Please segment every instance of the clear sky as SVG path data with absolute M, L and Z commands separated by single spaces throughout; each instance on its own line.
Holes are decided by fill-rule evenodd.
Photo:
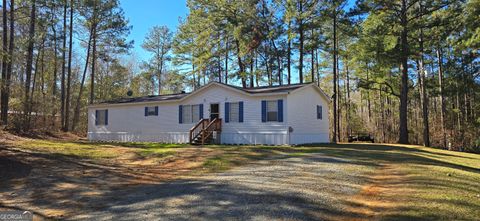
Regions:
M 138 55 L 138 59 L 147 60 L 149 56 L 141 47 L 141 45 L 150 28 L 156 25 L 166 25 L 173 31 L 175 31 L 177 27 L 179 17 L 186 17 L 188 10 L 186 6 L 186 0 L 120 0 L 121 5 L 129 22 L 133 26 L 128 39 L 134 40 L 134 48 L 132 52 Z
M 134 40 L 134 49 L 131 51 L 136 55 L 138 59 L 146 61 L 151 57 L 146 51 L 142 49 L 141 45 L 150 28 L 156 25 L 165 25 L 169 27 L 171 31 L 175 32 L 180 18 L 181 17 L 185 18 L 188 13 L 188 9 L 186 5 L 186 0 L 120 0 L 121 5 L 132 28 L 129 38 L 130 40 Z M 347 7 L 348 8 L 354 4 L 354 0 L 349 0 Z

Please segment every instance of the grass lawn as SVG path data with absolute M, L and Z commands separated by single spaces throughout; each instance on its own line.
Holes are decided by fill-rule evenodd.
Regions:
M 174 154 L 179 148 L 189 146 L 184 144 L 165 144 L 141 142 L 133 143 L 102 143 L 79 141 L 75 142 L 54 140 L 44 140 L 34 139 L 32 140 L 26 140 L 17 142 L 14 146 L 25 150 L 45 152 L 50 153 L 54 155 L 58 155 L 79 158 L 97 160 L 122 157 L 121 156 L 127 153 L 135 154 L 139 157 L 165 157 Z
M 234 146 L 213 146 L 227 151 L 223 154 L 207 160 L 204 165 L 212 171 L 224 170 L 243 163 L 245 159 L 260 159 L 267 156 L 276 155 L 298 156 L 307 155 L 311 153 L 321 153 L 327 156 L 348 160 L 351 164 L 347 169 L 369 176 L 369 180 L 358 197 L 352 200 L 352 210 L 356 212 L 362 207 L 361 212 L 367 215 L 380 216 L 386 220 L 410 220 L 414 219 L 431 220 L 480 220 L 480 155 L 411 145 L 353 144 L 325 144 L 316 146 L 287 147 L 281 146 L 256 146 L 252 147 Z
M 315 153 L 320 153 L 326 156 L 337 158 L 342 161 L 324 162 L 332 165 L 338 163 L 349 164 L 343 168 L 355 174 L 361 174 L 359 183 L 362 187 L 358 194 L 344 199 L 349 209 L 345 213 L 358 214 L 363 214 L 367 217 L 375 217 L 381 220 L 410 220 L 414 219 L 431 220 L 480 220 L 480 155 L 407 145 L 359 144 L 326 144 L 311 146 L 290 147 L 284 146 L 230 146 L 214 145 L 201 148 L 175 144 L 137 143 L 99 143 L 40 140 L 22 140 L 6 146 L 24 151 L 84 160 L 100 162 L 124 158 L 129 155 L 132 159 L 150 159 L 161 160 L 174 156 L 176 160 L 169 164 L 167 160 L 161 164 L 169 165 L 169 171 L 173 170 L 172 174 L 177 174 L 174 170 L 181 163 L 189 162 L 196 163 L 196 167 L 189 167 L 193 173 L 218 172 L 224 171 L 249 162 L 270 157 L 299 157 Z M 327 177 L 333 182 L 343 182 L 333 177 Z M 159 173 L 166 173 L 163 168 Z
M 364 170 L 363 174 L 368 174 L 371 183 L 364 186 L 363 191 L 358 198 L 352 200 L 353 207 L 362 207 L 363 213 L 378 216 L 385 220 L 411 220 L 415 219 L 428 220 L 480 220 L 480 155 L 418 146 L 409 145 L 353 144 L 327 145 L 300 147 L 261 147 L 261 149 L 275 150 L 284 154 L 299 155 L 317 152 L 323 154 L 348 160 L 354 165 L 358 165 L 354 169 Z

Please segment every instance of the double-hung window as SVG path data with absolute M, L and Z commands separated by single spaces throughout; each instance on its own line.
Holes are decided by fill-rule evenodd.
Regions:
M 261 103 L 261 118 L 262 122 L 283 122 L 283 101 L 284 100 L 281 99 L 277 100 L 262 100 Z
M 323 118 L 323 113 L 322 115 L 323 110 L 321 109 L 323 109 L 321 105 L 317 105 L 317 119 L 321 119 L 320 120 Z
M 278 104 L 276 100 L 272 101 L 267 101 L 267 108 L 266 112 L 267 116 L 267 122 L 276 121 L 278 121 Z
M 202 113 L 201 112 L 201 105 L 197 105 L 199 104 L 195 105 L 182 105 L 181 112 L 181 119 L 182 119 L 181 123 L 194 123 L 198 122 L 201 118 Z
M 108 109 L 104 109 L 106 110 L 96 110 L 95 113 L 95 125 L 100 126 L 108 125 Z
M 230 103 L 230 110 L 229 115 L 230 113 L 229 120 L 231 122 L 239 122 L 239 102 L 234 102 L 236 103 Z
M 145 108 L 145 116 L 158 116 L 158 106 L 148 106 L 146 107 Z

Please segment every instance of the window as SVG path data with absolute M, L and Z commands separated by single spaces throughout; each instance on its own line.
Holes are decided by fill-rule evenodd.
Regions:
M 194 122 L 192 120 L 192 106 L 190 105 L 184 105 L 183 108 L 183 123 L 190 123 Z
M 96 110 L 95 115 L 95 124 L 100 126 L 107 125 L 108 125 L 108 110 Z
M 235 102 L 237 103 L 230 103 L 229 106 L 230 110 L 229 115 L 229 122 L 239 122 L 239 115 L 240 113 L 239 102 Z
M 266 110 L 267 116 L 267 121 L 278 121 L 278 102 L 276 101 L 267 101 L 267 112 Z
M 158 116 L 158 106 L 151 106 L 149 107 L 145 107 L 145 116 Z
M 197 123 L 201 118 L 201 105 L 183 105 L 182 108 L 182 123 Z
M 323 117 L 322 113 L 322 109 L 323 109 L 321 105 L 317 105 L 317 119 L 322 119 Z
M 200 106 L 198 105 L 192 105 L 192 123 L 195 123 L 199 121 L 200 119 Z

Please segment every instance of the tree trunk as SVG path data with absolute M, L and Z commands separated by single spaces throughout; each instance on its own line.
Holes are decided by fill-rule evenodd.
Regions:
M 221 43 L 219 42 L 217 50 L 218 55 L 217 57 L 218 61 L 217 66 L 218 64 L 218 82 L 221 83 L 222 83 L 222 57 L 220 53 L 221 49 Z M 220 38 L 220 33 L 219 36 Z
M 5 109 L 5 103 L 6 105 L 5 98 L 7 86 L 6 83 L 7 67 L 8 53 L 7 49 L 8 45 L 8 40 L 7 38 L 8 34 L 7 5 L 7 1 L 3 0 L 2 5 L 3 5 L 2 9 L 3 19 L 3 33 L 2 37 L 3 43 L 2 47 L 3 51 L 2 56 L 2 68 L 1 73 L 2 77 L 1 82 L 1 91 L 0 89 L 1 97 L 1 108 L 0 106 L 1 114 L 1 124 L 5 126 L 7 125 L 8 111 L 8 109 Z
M 438 47 L 437 50 L 438 70 L 439 89 L 440 99 L 440 103 L 441 109 L 440 114 L 441 126 L 443 141 L 443 147 L 446 148 L 447 146 L 447 138 L 445 124 L 445 119 L 446 107 L 444 94 L 443 79 L 443 67 L 442 62 L 443 64 L 442 52 L 440 47 Z
M 56 102 L 57 90 L 57 86 L 58 58 L 57 53 L 58 55 L 57 42 L 57 35 L 55 27 L 55 25 L 52 25 L 53 38 L 54 52 L 53 50 L 54 56 L 54 63 L 53 72 L 52 91 L 52 99 L 51 97 L 52 104 L 55 104 Z M 52 128 L 55 128 L 55 121 L 56 117 L 55 117 L 57 112 L 56 107 L 55 105 L 52 105 L 52 121 L 51 119 Z
M 79 94 L 76 101 L 76 105 L 74 115 L 72 126 L 72 131 L 74 131 L 78 123 L 79 118 L 80 114 L 81 98 L 83 93 L 84 87 L 84 83 L 86 78 L 88 67 L 90 55 L 90 51 L 92 38 L 92 31 L 90 31 L 90 34 L 87 46 L 87 49 L 86 60 L 82 77 L 80 85 Z
M 367 112 L 368 119 L 368 123 L 370 124 L 372 116 L 371 106 L 370 91 L 368 90 L 366 90 L 367 98 L 366 97 L 367 103 L 367 108 L 368 114 Z M 366 79 L 368 83 L 370 79 L 369 78 L 369 65 L 370 64 L 366 63 Z
M 228 37 L 227 35 L 225 42 L 226 41 L 225 45 L 226 44 L 225 48 L 226 46 L 225 53 L 225 84 L 228 84 L 228 62 L 229 48 L 229 44 Z
M 298 21 L 299 25 L 298 29 L 299 33 L 299 83 L 302 84 L 303 82 L 303 64 L 304 46 L 304 27 L 303 20 L 300 16 L 300 18 Z M 302 13 L 303 11 L 303 2 L 301 1 L 299 1 L 299 12 Z
M 257 70 L 255 78 L 255 83 L 258 88 L 259 86 L 259 82 L 260 74 Z M 258 59 L 256 54 L 255 59 L 255 69 L 258 70 Z
M 63 26 L 62 55 L 62 66 L 61 87 L 61 116 L 61 123 L 62 131 L 65 127 L 65 92 L 66 86 L 65 88 L 66 68 L 66 53 L 67 49 L 66 45 L 67 39 L 67 0 L 64 0 L 64 7 L 63 22 Z
M 240 71 L 239 69 L 239 71 L 241 76 L 242 87 L 245 88 L 246 88 L 247 84 L 246 86 L 245 69 L 245 67 L 243 62 L 240 56 L 240 48 L 239 41 L 237 40 L 235 40 L 237 52 L 237 58 Z
M 250 80 L 249 84 L 250 88 L 253 88 L 254 86 L 254 60 L 255 52 L 253 49 L 251 53 L 250 68 Z
M 351 105 L 350 88 L 350 82 L 349 69 L 348 62 L 345 62 L 346 72 L 346 90 L 347 100 L 346 116 L 346 120 L 347 126 L 346 124 L 347 132 L 347 136 L 352 134 L 350 133 L 352 133 L 350 125 L 350 109 Z M 348 60 L 347 58 L 344 60 Z M 383 105 L 383 102 L 382 103 Z
M 4 116 L 4 122 L 3 120 L 4 125 L 8 125 L 8 112 L 9 108 L 10 88 L 11 84 L 12 68 L 13 59 L 14 43 L 14 14 L 15 10 L 14 5 L 14 0 L 10 0 L 10 32 L 9 47 L 8 51 L 9 55 L 8 58 L 7 67 L 6 82 L 5 95 L 2 99 L 2 104 L 4 104 L 2 111 L 7 116 Z
M 421 83 L 420 81 L 421 91 L 422 105 L 423 127 L 423 134 L 424 146 L 430 146 L 429 123 L 428 115 L 429 117 L 428 108 L 428 97 L 426 89 L 427 87 L 425 77 L 426 71 L 424 65 L 424 50 L 423 33 L 423 29 L 421 29 L 420 32 L 420 51 L 421 55 L 419 63 L 420 65 L 420 77 Z
M 95 72 L 96 56 L 97 30 L 97 23 L 96 18 L 97 20 L 96 13 L 97 15 L 96 1 L 94 1 L 93 16 L 92 31 L 93 29 L 92 43 L 93 41 L 92 50 L 92 62 L 91 66 L 90 87 L 90 98 L 89 103 L 92 104 L 94 103 L 95 93 L 95 85 L 94 87 L 95 81 Z
M 42 123 L 43 129 L 46 129 L 46 124 L 47 110 L 46 112 L 47 106 L 45 88 L 45 71 L 44 73 L 45 65 L 45 52 L 46 51 L 42 50 L 40 69 L 41 76 L 40 80 L 41 80 L 40 90 L 42 97 L 42 113 L 41 111 L 42 117 Z
M 318 49 L 316 49 L 316 60 L 315 64 L 316 62 L 316 66 L 317 82 L 317 86 L 320 86 L 320 78 L 319 63 L 319 57 L 318 53 L 319 55 Z
M 313 48 L 311 51 L 311 82 L 315 82 L 315 52 Z
M 69 48 L 68 67 L 66 91 L 66 97 L 65 106 L 66 110 L 65 117 L 65 122 L 64 131 L 69 131 L 70 110 L 71 86 L 72 64 L 72 55 L 73 47 L 72 49 L 73 43 L 73 12 L 74 8 L 73 4 L 73 0 L 70 0 L 70 15 L 69 36 Z
M 401 65 L 400 67 L 401 71 L 401 92 L 400 96 L 399 117 L 399 129 L 400 131 L 398 143 L 405 144 L 409 144 L 408 133 L 408 80 L 408 59 L 409 55 L 408 34 L 407 6 L 406 0 L 402 0 L 401 15 L 401 23 L 402 29 L 400 41 L 401 47 L 401 57 L 400 55 Z
M 340 78 L 341 78 L 340 73 L 339 65 L 338 46 L 338 36 L 336 37 L 337 45 L 336 43 L 337 47 L 336 50 L 337 50 L 336 63 L 337 67 L 336 68 L 336 81 L 337 79 L 336 86 L 336 93 L 337 99 L 336 97 L 337 111 L 337 141 L 341 142 L 341 118 L 342 114 L 341 113 L 341 97 Z
M 287 57 L 287 84 L 290 85 L 291 83 L 291 40 L 289 36 L 288 35 L 288 40 Z M 290 30 L 291 23 L 289 21 L 289 25 L 288 26 Z
M 194 91 L 196 88 L 196 84 L 195 69 L 195 65 L 193 64 L 193 60 L 192 63 L 192 71 L 193 83 L 192 87 Z
M 30 90 L 31 78 L 32 72 L 33 56 L 35 36 L 36 11 L 36 0 L 32 0 L 32 4 L 31 8 L 30 17 L 29 34 L 27 51 L 26 64 L 26 75 L 24 97 L 24 122 L 23 127 L 24 131 L 28 131 L 30 128 L 30 119 L 29 115 L 30 111 L 30 96 L 29 98 Z
M 333 75 L 333 94 L 334 92 L 333 99 L 333 128 L 333 141 L 331 142 L 336 143 L 337 141 L 337 119 L 338 121 L 337 112 L 337 69 L 337 63 L 336 65 L 337 59 L 337 53 L 336 28 L 337 18 L 336 11 L 334 12 L 333 25 Z
M 278 67 L 277 74 L 278 84 L 281 85 L 283 84 L 282 79 L 282 72 L 281 61 L 280 52 L 273 39 L 271 39 L 271 42 L 273 47 L 275 51 L 275 55 L 277 63 L 277 69 Z
M 161 95 L 162 94 L 161 89 L 162 91 L 162 82 L 161 77 L 162 79 L 163 62 L 163 56 L 160 56 L 160 59 L 156 62 L 159 62 L 158 66 L 157 64 L 158 80 L 157 78 L 158 82 L 158 95 Z
M 315 82 L 315 50 L 313 45 L 312 44 L 311 53 L 311 82 Z M 312 37 L 311 35 L 311 40 L 314 41 L 315 41 L 314 36 L 314 30 L 312 27 L 311 33 Z

